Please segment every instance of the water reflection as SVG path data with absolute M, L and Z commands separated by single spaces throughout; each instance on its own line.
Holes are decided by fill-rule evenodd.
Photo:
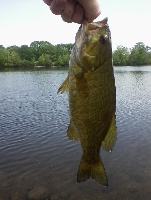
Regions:
M 68 199 L 80 200 L 84 199 L 89 200 L 116 199 L 141 199 L 148 200 L 151 195 L 150 185 L 151 183 L 151 162 L 150 158 L 151 146 L 151 72 L 151 68 L 139 68 L 139 70 L 128 67 L 122 68 L 116 67 L 115 72 L 117 91 L 117 121 L 118 139 L 115 148 L 111 154 L 101 151 L 102 157 L 109 179 L 109 187 L 105 188 L 92 180 L 79 184 L 76 181 L 76 174 L 81 155 L 82 154 L 80 144 L 74 141 L 70 141 L 66 136 L 66 130 L 69 122 L 68 111 L 67 95 L 57 95 L 57 89 L 66 76 L 66 71 L 24 72 L 0 73 L 0 155 L 0 198 L 7 199 L 13 198 L 17 194 L 19 199 L 26 199 L 28 191 L 36 186 L 45 186 L 49 191 L 53 200 Z

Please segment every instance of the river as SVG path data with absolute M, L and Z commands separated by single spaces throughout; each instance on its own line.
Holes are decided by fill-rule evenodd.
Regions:
M 67 94 L 57 94 L 57 90 L 60 85 L 67 75 L 67 71 L 62 70 L 42 71 L 12 72 L 0 72 L 0 199 L 13 199 L 13 195 L 17 193 L 19 199 L 26 199 L 28 191 L 36 186 L 43 186 L 47 188 L 51 195 L 51 200 L 136 200 L 140 199 L 147 200 L 151 198 L 151 66 L 147 67 L 114 67 L 117 93 L 117 109 L 116 113 L 117 119 L 117 142 L 111 154 L 101 150 L 102 159 L 109 179 L 109 186 L 105 187 L 90 179 L 82 183 L 76 183 L 76 176 L 82 152 L 79 142 L 69 140 L 66 135 L 66 130 L 69 124 L 68 107 L 68 98 Z

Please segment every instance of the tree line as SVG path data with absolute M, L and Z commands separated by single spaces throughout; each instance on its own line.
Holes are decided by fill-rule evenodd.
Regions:
M 126 48 L 128 47 L 119 46 L 118 45 L 117 50 L 113 51 L 113 65 L 116 66 L 136 66 L 151 65 L 151 47 L 147 46 L 143 43 L 142 42 L 138 42 L 130 49 Z
M 66 66 L 68 65 L 70 53 L 72 48 L 73 48 L 73 44 L 63 44 L 53 45 L 50 43 L 46 41 L 35 41 L 30 44 L 30 46 L 26 45 L 22 45 L 21 47 L 16 46 L 16 45 L 5 48 L 3 45 L 0 45 L 0 68 L 12 68 L 10 67 L 17 68 L 31 68 L 37 66 L 42 66 L 47 68 L 53 66 Z
M 2 45 L 0 45 L 0 67 L 1 69 L 14 67 L 12 68 L 31 68 L 37 66 L 42 66 L 46 68 L 48 68 L 54 66 L 68 66 L 69 59 L 71 50 L 73 48 L 73 44 L 69 43 L 70 44 L 63 44 L 53 45 L 50 43 L 46 41 L 33 41 L 29 46 L 27 45 L 23 45 L 19 47 L 14 45 L 6 48 Z M 117 48 L 113 53 L 113 65 L 116 66 L 134 66 L 151 65 L 151 47 L 146 46 L 143 42 L 138 42 L 135 46 L 130 49 L 126 48 L 128 47 L 118 46 Z

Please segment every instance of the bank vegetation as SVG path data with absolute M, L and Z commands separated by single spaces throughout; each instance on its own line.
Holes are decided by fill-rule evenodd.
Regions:
M 53 45 L 50 43 L 46 41 L 33 41 L 29 46 L 27 45 L 23 45 L 19 47 L 15 45 L 6 48 L 2 45 L 0 45 L 0 69 L 4 70 L 9 68 L 9 69 L 13 68 L 14 69 L 21 69 L 44 68 L 50 68 L 68 66 L 69 59 L 71 50 L 73 48 L 73 44 L 63 44 Z M 151 47 L 147 46 L 143 43 L 142 42 L 138 42 L 135 46 L 130 49 L 126 47 L 120 46 L 118 46 L 116 50 L 113 51 L 113 65 L 116 66 L 136 66 L 151 65 Z

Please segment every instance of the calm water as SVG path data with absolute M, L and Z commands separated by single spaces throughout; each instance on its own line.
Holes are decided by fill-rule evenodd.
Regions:
M 66 78 L 67 71 L 20 72 L 4 72 L 0 73 L 0 199 L 8 199 L 17 193 L 19 199 L 26 199 L 27 192 L 32 188 L 40 185 L 46 187 L 50 192 L 52 200 L 134 200 L 149 200 L 151 196 L 151 67 L 115 67 L 115 73 L 117 92 L 117 125 L 118 139 L 116 144 L 112 153 L 101 151 L 102 158 L 105 166 L 109 181 L 109 187 L 107 188 L 100 185 L 91 179 L 83 183 L 76 183 L 76 176 L 82 152 L 79 142 L 69 140 L 66 136 L 66 130 L 69 122 L 68 109 L 68 99 L 66 94 L 62 94 L 57 95 L 57 90 L 61 83 Z

